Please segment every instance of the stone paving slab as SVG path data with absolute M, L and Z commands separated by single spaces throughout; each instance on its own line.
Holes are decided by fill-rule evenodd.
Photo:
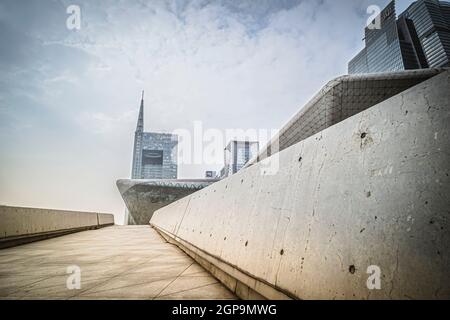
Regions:
M 148 226 L 114 226 L 96 230 L 86 231 L 6 249 L 0 250 L 0 299 L 220 299 L 237 299 L 234 295 L 205 270 L 177 247 L 166 242 L 155 230 Z M 68 278 L 67 267 L 75 265 L 81 268 L 81 288 L 69 290 L 66 284 Z

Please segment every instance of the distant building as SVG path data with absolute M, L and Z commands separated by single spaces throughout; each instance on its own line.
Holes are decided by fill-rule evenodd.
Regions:
M 121 179 L 116 182 L 119 191 L 123 199 L 127 209 L 125 215 L 125 224 L 132 225 L 147 225 L 152 217 L 155 211 L 176 201 L 215 183 L 219 179 L 147 179 L 143 180 L 129 179 Z
M 217 175 L 216 171 L 206 171 L 205 174 L 205 178 L 208 179 L 215 179 Z
M 248 161 L 259 153 L 259 142 L 242 141 L 238 141 L 232 140 L 227 146 L 224 150 L 224 161 L 225 165 L 220 174 L 220 179 L 225 178 L 234 174 L 243 168 Z
M 348 64 L 348 74 L 371 73 L 449 66 L 450 52 L 450 3 L 436 0 L 417 0 L 397 19 L 395 9 L 395 1 L 390 2 L 375 20 L 380 19 L 380 29 L 365 27 L 365 47 Z
M 178 136 L 173 134 L 164 133 L 144 132 L 144 97 L 142 93 L 141 103 L 137 125 L 135 133 L 133 157 L 132 170 L 132 179 L 177 179 L 177 152 Z

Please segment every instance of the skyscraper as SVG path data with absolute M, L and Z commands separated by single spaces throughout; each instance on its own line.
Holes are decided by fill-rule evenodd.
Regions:
M 429 67 L 439 67 L 450 66 L 450 2 L 434 0 L 419 0 L 411 4 L 400 16 L 411 20 L 417 33 L 421 46 L 425 54 Z
M 391 1 L 381 12 L 374 22 L 379 20 L 380 26 L 375 28 L 375 23 L 365 28 L 365 47 L 348 64 L 348 74 L 383 72 L 448 66 L 450 54 L 450 22 L 449 17 L 450 3 L 436 0 L 417 0 L 397 19 L 395 9 L 395 1 Z
M 220 174 L 220 178 L 224 178 L 236 173 L 237 172 L 242 169 L 249 160 L 258 154 L 259 148 L 259 142 L 242 141 L 238 141 L 232 140 L 227 146 L 224 151 L 224 159 L 225 165 Z
M 144 92 L 142 92 L 142 96 L 137 125 L 135 133 L 133 157 L 132 170 L 132 179 L 177 179 L 177 152 L 178 136 L 173 134 L 149 132 L 144 132 Z

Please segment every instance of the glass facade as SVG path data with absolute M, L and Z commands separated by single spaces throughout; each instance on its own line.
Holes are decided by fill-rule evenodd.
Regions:
M 448 2 L 433 0 L 421 0 L 415 2 L 400 15 L 412 20 L 428 63 L 430 67 L 437 67 L 450 66 L 449 62 L 450 60 L 450 3 Z
M 397 19 L 395 11 L 395 1 L 393 1 L 381 12 L 379 18 L 382 27 L 378 29 L 365 28 L 365 48 L 356 55 L 348 64 L 348 70 L 349 74 L 382 72 L 448 66 L 450 51 L 450 23 L 449 19 L 450 3 L 435 0 L 420 0 L 415 2 Z
M 227 146 L 224 151 L 224 159 L 225 165 L 223 169 L 221 170 L 220 177 L 223 178 L 227 177 L 237 172 L 242 169 L 249 160 L 257 155 L 259 150 L 259 142 L 239 141 L 231 141 Z
M 398 18 L 397 24 L 399 37 L 403 60 L 405 69 L 413 69 L 428 68 L 429 66 L 427 61 L 418 36 L 414 26 L 413 21 L 409 19 L 404 16 Z
M 367 57 L 366 48 L 362 50 L 349 62 L 348 71 L 351 74 L 353 74 L 368 73 L 369 67 L 368 69 Z
M 392 1 L 380 14 L 376 19 L 379 19 L 381 28 L 377 29 L 373 29 L 368 27 L 365 28 L 365 41 L 366 47 L 353 59 L 349 63 L 348 69 L 350 74 L 359 73 L 372 73 L 376 72 L 404 70 L 404 67 L 397 27 L 395 9 L 395 1 Z
M 177 179 L 177 154 L 178 136 L 172 134 L 162 133 L 144 132 L 143 117 L 143 113 L 144 103 L 142 98 L 135 136 L 132 169 L 132 179 Z
M 140 179 L 177 179 L 177 135 L 161 133 L 143 132 L 143 141 L 141 153 L 142 153 L 142 157 Z

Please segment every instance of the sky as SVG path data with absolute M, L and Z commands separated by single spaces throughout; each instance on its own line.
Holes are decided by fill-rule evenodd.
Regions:
M 0 0 L 0 204 L 9 205 L 115 213 L 117 223 L 122 223 L 125 207 L 115 184 L 117 179 L 130 177 L 133 143 L 141 92 L 145 90 L 145 131 L 170 132 L 181 129 L 192 132 L 196 122 L 206 129 L 220 130 L 235 129 L 273 130 L 281 127 L 328 81 L 347 72 L 347 63 L 363 46 L 363 29 L 370 15 L 366 11 L 370 5 L 386 6 L 388 0 L 260 0 L 124 1 Z M 220 170 L 221 163 L 184 164 L 179 165 L 179 178 L 203 178 L 205 170 Z M 80 29 L 67 29 L 67 8 L 70 4 L 81 7 Z M 411 1 L 397 1 L 397 13 L 401 12 Z

